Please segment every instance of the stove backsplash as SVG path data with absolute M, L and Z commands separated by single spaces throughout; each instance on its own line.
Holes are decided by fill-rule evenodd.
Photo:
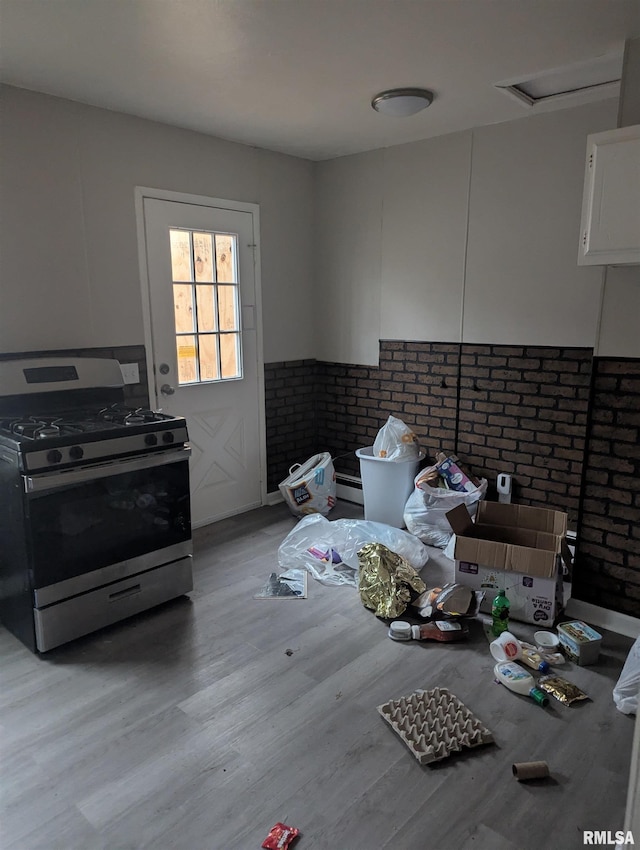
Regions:
M 132 363 L 138 363 L 140 382 L 136 384 L 125 384 L 124 391 L 126 404 L 135 407 L 150 407 L 148 391 L 146 356 L 144 344 L 134 346 L 126 346 L 91 348 L 81 348 L 5 353 L 0 353 L 0 360 L 11 360 L 29 358 L 65 356 L 84 357 L 111 358 L 118 360 L 121 364 Z

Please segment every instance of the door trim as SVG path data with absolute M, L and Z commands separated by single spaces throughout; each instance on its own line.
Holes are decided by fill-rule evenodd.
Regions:
M 151 319 L 150 289 L 146 253 L 144 206 L 144 199 L 153 199 L 248 213 L 252 215 L 254 238 L 254 275 L 257 373 L 260 470 L 260 489 L 262 505 L 266 504 L 267 494 L 266 455 L 266 431 L 264 363 L 261 275 L 260 233 L 260 210 L 258 204 L 228 200 L 149 187 L 135 186 L 135 202 L 140 286 L 141 290 L 145 348 L 149 398 L 152 405 L 157 404 L 157 398 L 153 365 L 153 343 Z

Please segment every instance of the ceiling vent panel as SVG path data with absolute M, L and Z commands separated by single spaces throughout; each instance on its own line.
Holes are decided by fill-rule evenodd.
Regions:
M 494 84 L 496 88 L 519 101 L 525 107 L 577 105 L 618 95 L 622 73 L 623 51 L 613 54 L 608 54 L 592 60 L 541 72 L 525 77 L 521 77 Z

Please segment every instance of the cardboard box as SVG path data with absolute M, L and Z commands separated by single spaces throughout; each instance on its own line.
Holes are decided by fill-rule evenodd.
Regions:
M 455 562 L 455 581 L 477 590 L 486 590 L 486 595 L 481 610 L 489 612 L 494 595 L 491 590 L 504 589 L 510 602 L 510 616 L 514 619 L 536 624 L 551 625 L 563 609 L 563 598 L 561 551 L 567 528 L 567 516 L 563 512 L 503 503 L 479 501 L 476 522 L 472 520 L 465 505 L 460 505 L 446 514 L 452 529 L 456 535 L 454 554 Z

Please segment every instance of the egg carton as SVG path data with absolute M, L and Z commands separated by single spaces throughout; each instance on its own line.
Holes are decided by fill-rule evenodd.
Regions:
M 421 690 L 378 706 L 379 713 L 406 744 L 421 764 L 426 764 L 445 758 L 466 747 L 470 748 L 494 742 L 493 735 L 454 694 L 443 688 L 437 688 L 427 691 Z

